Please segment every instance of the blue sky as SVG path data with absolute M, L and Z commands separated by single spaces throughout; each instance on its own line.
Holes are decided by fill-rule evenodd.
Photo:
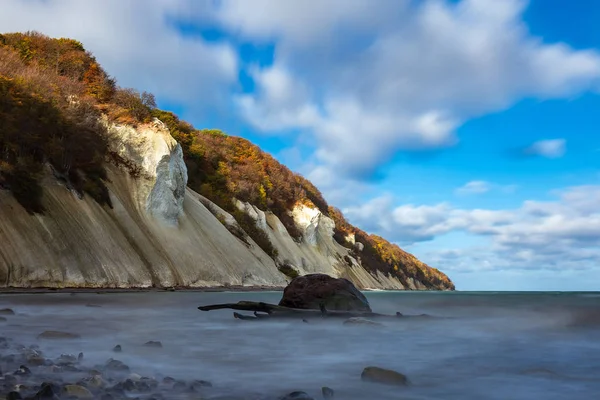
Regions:
M 70 36 L 82 41 L 121 85 L 155 92 L 160 107 L 175 111 L 199 128 L 214 127 L 249 139 L 316 183 L 330 202 L 342 209 L 350 220 L 362 228 L 390 239 L 450 276 L 461 290 L 600 290 L 600 26 L 600 3 L 593 0 L 452 0 L 338 0 L 320 1 L 236 0 L 204 1 L 178 0 L 81 2 L 76 0 L 5 0 L 0 18 L 0 31 L 37 30 L 52 36 Z

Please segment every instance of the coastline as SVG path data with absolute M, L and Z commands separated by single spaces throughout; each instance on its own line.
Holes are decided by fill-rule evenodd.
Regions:
M 0 288 L 0 294 L 36 294 L 59 293 L 96 293 L 100 294 L 109 293 L 139 293 L 150 292 L 282 292 L 285 287 L 257 286 L 218 286 L 214 287 L 168 287 L 164 288 L 150 287 L 115 288 L 107 287 L 67 287 L 63 288 L 43 287 L 28 288 L 26 287 L 4 287 Z

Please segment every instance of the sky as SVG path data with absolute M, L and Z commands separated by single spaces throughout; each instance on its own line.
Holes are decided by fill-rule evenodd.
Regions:
M 459 290 L 600 290 L 600 24 L 600 2 L 591 0 L 187 0 L 1 0 L 0 32 L 35 30 L 54 37 L 71 37 L 82 41 L 121 86 L 154 92 L 160 108 L 172 110 L 199 128 L 217 128 L 249 139 L 292 169 L 315 182 L 330 203 L 341 209 L 350 221 L 368 232 L 379 234 L 449 275 Z

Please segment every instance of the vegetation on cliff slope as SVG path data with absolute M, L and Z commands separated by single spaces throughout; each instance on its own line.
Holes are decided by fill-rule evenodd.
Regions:
M 102 113 L 112 121 L 134 125 L 148 122 L 155 116 L 168 126 L 173 136 L 182 146 L 189 177 L 189 186 L 232 214 L 245 232 L 273 257 L 277 255 L 265 232 L 258 228 L 254 220 L 235 206 L 232 199 L 239 199 L 278 216 L 293 238 L 300 240 L 301 235 L 289 212 L 296 204 L 301 203 L 316 207 L 324 214 L 332 217 L 336 224 L 335 239 L 360 259 L 364 267 L 374 273 L 378 271 L 395 276 L 407 286 L 409 278 L 417 279 L 434 288 L 453 288 L 452 284 L 444 274 L 426 265 L 381 237 L 369 235 L 348 223 L 340 211 L 329 206 L 317 188 L 302 176 L 294 173 L 245 139 L 227 135 L 218 130 L 196 129 L 170 112 L 156 109 L 154 97 L 148 93 L 119 87 L 81 43 L 71 39 L 53 39 L 37 33 L 0 34 L 0 188 L 9 189 L 17 200 L 30 212 L 43 212 L 41 179 L 46 165 L 51 166 L 55 176 L 80 195 L 88 194 L 102 204 L 110 206 L 104 166 L 107 159 L 119 163 L 117 156 L 109 153 L 104 132 L 97 122 Z M 345 239 L 348 234 L 354 234 L 357 241 L 365 246 L 360 252 Z

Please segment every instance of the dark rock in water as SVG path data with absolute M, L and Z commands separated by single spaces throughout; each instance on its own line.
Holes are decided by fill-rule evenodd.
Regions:
M 135 387 L 137 391 L 143 393 L 147 393 L 152 391 L 152 389 L 148 382 L 142 380 L 138 382 L 135 382 Z
M 349 280 L 342 278 L 334 278 L 324 274 L 311 274 L 294 278 L 285 289 L 279 305 L 292 308 L 307 309 L 321 309 L 322 305 L 327 310 L 354 311 L 361 311 L 372 312 L 367 299 Z
M 5 309 L 0 309 L 0 315 L 15 315 L 15 313 L 12 309 L 8 308 L 3 308 Z
M 350 318 L 342 323 L 345 325 L 353 325 L 372 326 L 385 326 L 382 324 L 365 318 L 357 317 L 352 317 L 354 318 Z
M 99 308 L 103 307 L 101 305 L 91 304 L 87 304 L 86 307 L 93 308 Z
M 113 352 L 122 352 L 122 348 L 121 345 L 117 345 L 113 348 Z
M 66 385 L 63 390 L 64 394 L 68 397 L 72 397 L 78 399 L 93 399 L 94 397 L 92 393 L 86 388 L 82 386 L 78 385 Z
M 161 342 L 159 341 L 149 341 L 145 343 L 144 346 L 149 347 L 161 348 L 163 347 Z
M 71 333 L 56 331 L 46 331 L 38 335 L 38 339 L 76 339 L 81 337 L 80 335 Z
M 13 391 L 11 392 L 9 392 L 6 396 L 6 400 L 21 400 L 22 398 L 20 394 L 20 393 Z
M 77 361 L 80 362 L 83 360 L 84 356 L 83 352 L 81 352 L 78 354 Z
M 408 384 L 408 380 L 406 376 L 398 372 L 377 367 L 370 366 L 364 369 L 361 375 L 361 379 L 364 381 L 379 383 L 383 384 L 401 386 L 405 386 Z
M 31 375 L 31 370 L 27 367 L 23 365 L 21 365 L 18 370 L 14 372 L 14 375 Z
M 322 387 L 322 394 L 324 399 L 333 399 L 334 397 L 334 390 L 328 387 Z
M 295 391 L 281 398 L 281 400 L 314 400 L 311 396 L 304 392 L 300 391 Z
M 12 386 L 16 385 L 18 381 L 16 377 L 12 375 L 8 375 L 8 374 L 4 376 L 3 380 L 5 385 Z
M 164 377 L 162 381 L 165 384 L 170 384 L 168 385 L 175 383 L 175 379 L 171 377 L 167 376 L 168 377 Z
M 203 380 L 194 380 L 191 384 L 190 388 L 194 391 L 195 391 L 203 387 L 211 387 L 213 386 L 211 382 Z
M 0 322 L 5 322 L 8 320 L 4 317 L 0 317 Z
M 53 399 L 61 393 L 61 389 L 58 386 L 51 383 L 43 383 L 40 390 L 39 390 L 35 396 L 35 400 L 51 400 Z
M 127 380 L 123 382 L 123 389 L 130 392 L 136 390 L 136 385 L 134 381 L 130 379 L 127 379 Z
M 129 367 L 122 362 L 111 358 L 107 362 L 105 366 L 106 369 L 116 371 L 129 371 Z
M 176 390 L 183 390 L 187 389 L 187 385 L 185 381 L 176 381 L 173 385 L 173 389 Z

